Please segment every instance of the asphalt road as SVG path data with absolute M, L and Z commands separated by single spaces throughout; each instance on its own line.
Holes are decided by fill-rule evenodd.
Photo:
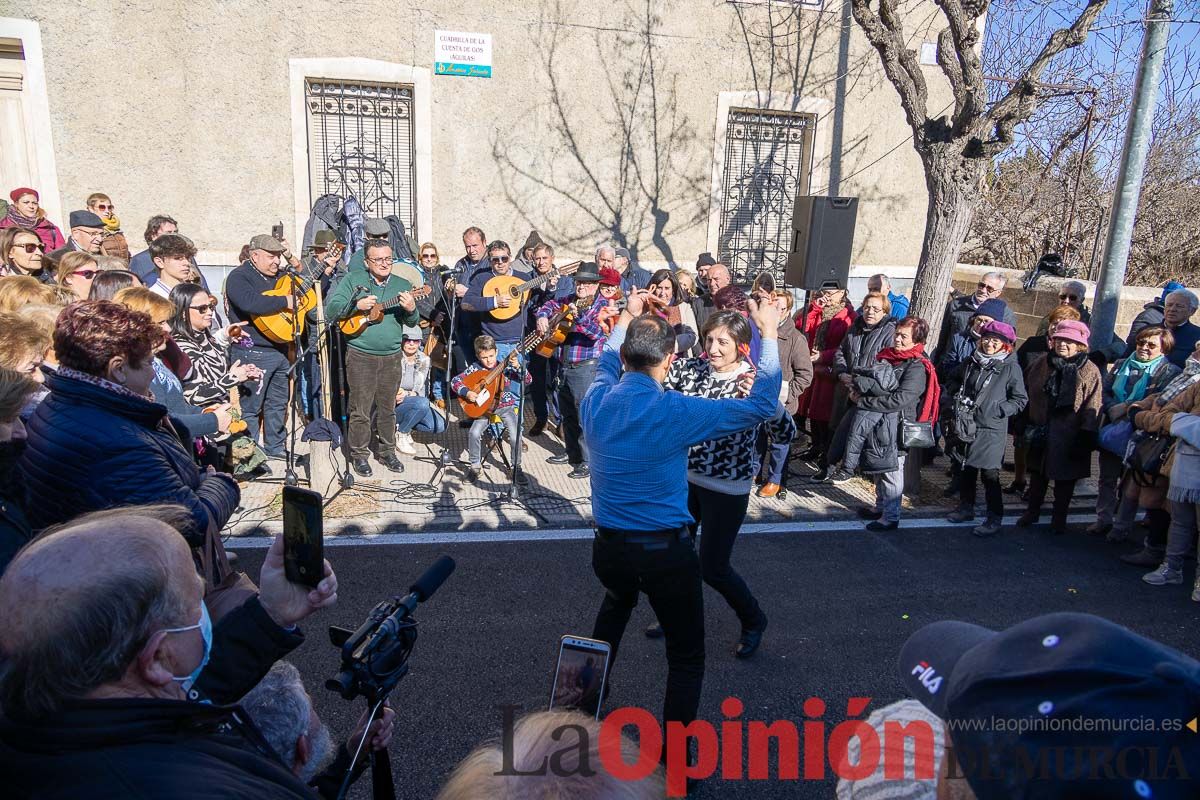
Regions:
M 762 649 L 752 661 L 736 661 L 731 649 L 739 633 L 736 618 L 716 593 L 706 590 L 708 660 L 701 716 L 719 722 L 721 700 L 732 694 L 745 702 L 745 719 L 803 721 L 803 700 L 815 696 L 826 701 L 829 726 L 845 718 L 848 697 L 871 697 L 873 709 L 904 696 L 896 671 L 896 653 L 908 634 L 927 622 L 954 617 L 999 629 L 1041 613 L 1069 610 L 1098 614 L 1196 656 L 1197 605 L 1189 601 L 1193 565 L 1188 565 L 1186 586 L 1151 587 L 1140 581 L 1141 570 L 1121 564 L 1115 556 L 1130 549 L 1075 534 L 1057 539 L 1038 529 L 979 540 L 963 529 L 923 529 L 913 526 L 886 535 L 842 531 L 750 535 L 740 538 L 733 559 L 771 619 Z M 339 663 L 323 629 L 331 623 L 355 628 L 377 601 L 402 592 L 439 554 L 453 555 L 459 566 L 438 594 L 418 609 L 420 636 L 411 660 L 411 673 L 392 695 L 399 721 L 392 752 L 399 798 L 431 798 L 461 757 L 501 731 L 501 704 L 517 704 L 530 711 L 546 707 L 558 639 L 564 632 L 588 635 L 603 592 L 590 569 L 590 543 L 582 541 L 331 547 L 327 550 L 340 579 L 340 605 L 305 624 L 309 639 L 291 658 L 305 676 L 319 712 L 338 737 L 346 734 L 359 710 L 322 687 Z M 666 671 L 661 642 L 644 639 L 640 629 L 654 620 L 644 601 L 634 615 L 613 674 L 615 692 L 608 705 L 637 705 L 659 714 Z M 694 797 L 831 797 L 835 781 L 737 782 L 708 780 Z M 257 576 L 262 550 L 242 550 L 241 567 Z M 369 782 L 363 780 L 353 796 L 369 797 Z

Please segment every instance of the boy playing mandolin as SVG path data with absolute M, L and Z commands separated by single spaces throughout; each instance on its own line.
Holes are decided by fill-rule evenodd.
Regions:
M 517 447 L 518 423 L 517 416 L 518 398 L 512 385 L 512 381 L 520 381 L 525 384 L 531 383 L 532 378 L 528 371 L 520 366 L 520 353 L 514 350 L 509 356 L 506 368 L 499 379 L 498 398 L 493 397 L 486 387 L 477 392 L 468 389 L 464 382 L 465 377 L 475 372 L 494 369 L 497 364 L 497 349 L 495 340 L 491 336 L 481 335 L 474 340 L 476 359 L 465 371 L 452 379 L 451 388 L 454 393 L 470 402 L 485 405 L 495 403 L 490 413 L 475 419 L 470 428 L 468 436 L 468 457 L 467 479 L 472 482 L 478 478 L 482 467 L 482 435 L 495 414 L 506 428 L 511 452 Z M 515 475 L 514 480 L 524 482 L 524 475 Z

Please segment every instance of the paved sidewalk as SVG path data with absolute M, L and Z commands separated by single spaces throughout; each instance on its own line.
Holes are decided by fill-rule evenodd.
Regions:
M 447 432 L 439 436 L 416 434 L 417 456 L 400 455 L 406 471 L 395 474 L 372 459 L 372 478 L 354 476 L 355 484 L 328 499 L 325 514 L 327 535 L 339 535 L 478 529 L 578 528 L 591 526 L 590 480 L 569 479 L 570 466 L 545 463 L 548 456 L 564 452 L 562 443 L 552 429 L 536 439 L 527 437 L 521 464 L 531 483 L 518 493 L 528 508 L 504 498 L 509 486 L 507 473 L 495 451 L 486 458 L 483 475 L 475 485 L 465 481 L 465 465 L 456 461 L 466 446 L 466 432 L 452 420 Z M 856 479 L 844 485 L 813 484 L 804 479 L 814 470 L 793 458 L 793 472 L 785 499 L 751 497 L 747 522 L 803 521 L 810 522 L 853 519 L 856 507 L 873 503 L 873 488 L 867 480 Z M 282 462 L 270 462 L 275 474 L 270 480 L 243 484 L 242 509 L 226 530 L 234 535 L 251 535 L 280 530 Z M 957 504 L 955 499 L 941 497 L 948 480 L 944 457 L 923 469 L 921 497 L 905 497 L 905 511 L 912 519 L 944 515 Z M 1095 479 L 1080 483 L 1075 508 L 1082 509 L 1095 494 Z M 1021 503 L 1014 495 L 1004 495 L 1011 518 L 1020 513 Z M 444 448 L 455 462 L 438 475 L 436 465 Z M 1011 470 L 1001 474 L 1005 486 L 1012 481 Z M 636 488 L 631 487 L 629 502 L 638 503 Z M 308 478 L 303 466 L 299 471 L 302 483 Z M 308 444 L 299 444 L 299 452 L 307 454 Z

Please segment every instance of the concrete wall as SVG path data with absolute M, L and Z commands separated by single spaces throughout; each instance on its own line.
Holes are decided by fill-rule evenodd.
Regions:
M 459 234 L 467 224 L 481 225 L 490 235 L 519 240 L 536 227 L 566 255 L 582 254 L 620 229 L 645 262 L 691 262 L 708 247 L 718 103 L 721 92 L 751 93 L 773 108 L 800 108 L 809 100 L 824 108 L 812 170 L 814 193 L 836 192 L 861 197 L 853 263 L 862 266 L 912 267 L 919 253 L 926 204 L 924 183 L 894 91 L 841 2 L 798 13 L 784 3 L 736 4 L 715 0 L 657 0 L 648 38 L 645 5 L 542 0 L 527 4 L 485 0 L 428 4 L 375 0 L 340 5 L 312 0 L 195 0 L 184 4 L 154 0 L 103 3 L 93 0 L 46 0 L 20 9 L 40 26 L 62 206 L 69 211 L 94 190 L 111 193 L 136 251 L 145 218 L 154 213 L 172 213 L 213 264 L 230 258 L 247 238 L 282 218 L 294 242 L 296 209 L 289 64 L 292 59 L 356 57 L 423 71 L 432 67 L 434 29 L 486 32 L 494 36 L 494 78 L 431 77 L 428 92 L 431 182 L 417 198 L 432 222 L 419 234 L 453 255 L 460 251 Z M 932 112 L 946 104 L 948 92 L 936 67 L 926 67 Z M 911 20 L 937 19 L 929 4 L 912 4 Z M 634 137 L 624 144 L 618 118 L 632 112 Z M 637 154 L 638 175 L 627 173 L 629 147 Z M 653 77 L 645 70 L 647 46 L 654 57 Z M 914 47 L 932 36 L 914 28 Z

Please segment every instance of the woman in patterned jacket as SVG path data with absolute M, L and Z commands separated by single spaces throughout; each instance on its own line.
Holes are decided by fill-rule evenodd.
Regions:
M 748 659 L 758 648 L 768 620 L 743 578 L 731 567 L 731 553 L 746 512 L 755 474 L 760 469 L 755 444 L 759 428 L 755 427 L 692 447 L 688 455 L 689 511 L 693 517 L 692 532 L 702 527 L 699 550 L 703 580 L 723 596 L 738 616 L 742 630 L 734 655 Z M 695 397 L 724 398 L 748 395 L 755 374 L 749 358 L 751 335 L 750 323 L 740 312 L 728 310 L 713 313 L 703 325 L 701 337 L 705 353 L 703 357 L 678 359 L 671 365 L 663 386 Z M 797 430 L 791 416 L 779 405 L 776 418 L 766 423 L 771 441 L 790 442 Z M 657 623 L 646 631 L 653 639 L 663 634 Z

